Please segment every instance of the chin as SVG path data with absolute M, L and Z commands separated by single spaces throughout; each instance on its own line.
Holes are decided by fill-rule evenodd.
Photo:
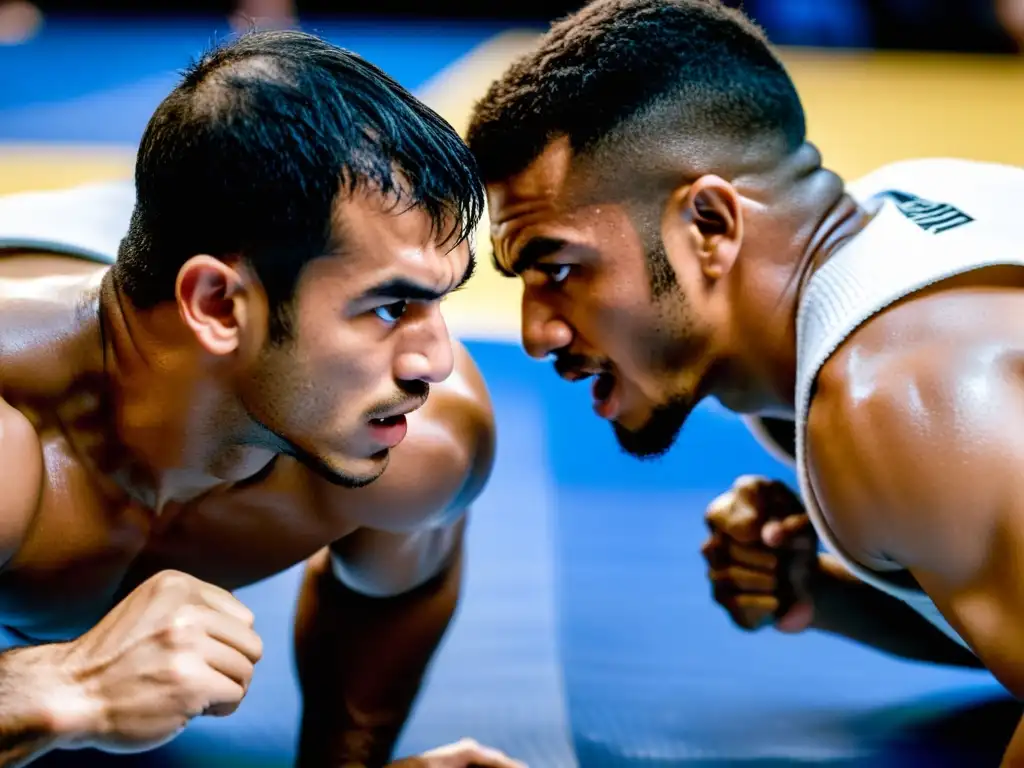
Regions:
M 693 400 L 679 398 L 651 409 L 638 427 L 627 427 L 620 421 L 616 421 L 613 425 L 617 441 L 624 452 L 633 457 L 643 460 L 653 460 L 665 455 L 674 445 L 694 406 Z
M 390 453 L 386 450 L 367 458 L 354 458 L 348 455 L 330 454 L 319 456 L 308 454 L 296 457 L 305 467 L 332 485 L 352 489 L 364 487 L 371 484 L 382 476 L 390 461 Z

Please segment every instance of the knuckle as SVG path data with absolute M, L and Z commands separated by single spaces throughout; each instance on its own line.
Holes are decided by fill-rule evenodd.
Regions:
M 736 492 L 745 494 L 755 492 L 769 481 L 762 476 L 754 475 L 743 475 L 735 479 L 733 484 L 733 488 Z
M 162 627 L 157 631 L 157 639 L 164 647 L 174 650 L 186 649 L 194 645 L 199 635 L 195 622 L 186 621 L 175 615 Z
M 185 585 L 188 578 L 183 572 L 171 569 L 160 571 L 151 578 L 156 586 L 163 589 L 174 588 L 179 588 Z
M 180 627 L 186 629 L 192 629 L 198 627 L 202 622 L 201 617 L 201 613 L 198 607 L 190 604 L 182 604 L 175 607 L 170 616 L 170 621 L 173 626 Z
M 705 512 L 705 518 L 709 520 L 723 516 L 727 514 L 733 503 L 734 495 L 732 491 L 727 491 L 714 498 L 708 505 Z
M 189 653 L 175 653 L 170 656 L 166 672 L 167 679 L 173 687 L 187 691 L 191 691 L 196 675 L 196 663 Z
M 248 692 L 248 686 L 238 685 L 232 688 L 230 695 L 225 697 L 228 704 L 233 707 L 238 707 Z
M 158 595 L 178 595 L 187 594 L 190 590 L 193 580 L 186 574 L 182 572 L 173 570 L 166 570 L 160 572 L 153 576 L 150 580 L 154 590 Z
M 255 623 L 255 616 L 252 610 L 243 604 L 239 602 L 241 619 L 244 624 L 251 628 Z

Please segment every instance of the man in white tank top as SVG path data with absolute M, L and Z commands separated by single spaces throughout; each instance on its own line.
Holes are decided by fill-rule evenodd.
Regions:
M 693 406 L 710 396 L 739 414 L 774 417 L 771 428 L 795 453 L 803 503 L 776 483 L 745 477 L 713 506 L 708 519 L 717 531 L 705 547 L 718 599 L 744 627 L 776 621 L 790 631 L 813 624 L 909 657 L 988 667 L 1014 694 L 1024 695 L 1024 344 L 1024 241 L 1020 233 L 1024 170 L 952 160 L 923 160 L 892 165 L 849 185 L 826 168 L 806 136 L 803 106 L 784 68 L 760 32 L 742 14 L 712 0 L 597 0 L 556 25 L 492 86 L 476 108 L 467 136 L 487 183 L 494 259 L 500 270 L 523 281 L 522 336 L 528 354 L 553 359 L 556 372 L 572 381 L 593 377 L 594 411 L 610 422 L 624 450 L 642 458 L 668 451 Z M 819 559 L 813 547 L 819 537 L 833 554 Z M 1024 743 L 1011 747 L 1008 758 L 1024 759 Z

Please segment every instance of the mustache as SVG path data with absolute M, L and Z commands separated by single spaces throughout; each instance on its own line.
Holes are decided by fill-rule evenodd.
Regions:
M 378 404 L 366 414 L 370 418 L 381 418 L 397 410 L 403 410 L 414 407 L 419 408 L 427 401 L 429 394 L 429 383 L 418 380 L 399 382 L 398 386 L 400 391 L 393 396 Z

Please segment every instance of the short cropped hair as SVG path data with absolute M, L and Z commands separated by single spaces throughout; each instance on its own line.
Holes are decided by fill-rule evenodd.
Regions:
M 554 24 L 532 51 L 514 63 L 475 106 L 467 137 L 486 182 L 502 181 L 524 170 L 554 138 L 567 137 L 576 156 L 598 148 L 608 149 L 613 164 L 642 163 L 672 146 L 721 147 L 724 142 L 771 147 L 774 153 L 789 153 L 805 143 L 805 115 L 793 83 L 760 29 L 740 12 L 713 0 L 597 0 Z
M 318 37 L 296 31 L 264 31 L 245 34 L 206 53 L 187 70 L 177 87 L 157 108 L 142 137 L 135 170 L 136 204 L 112 274 L 132 304 L 144 309 L 174 298 L 177 271 L 195 254 L 245 259 L 262 283 L 271 305 L 271 337 L 279 339 L 287 335 L 287 309 L 304 266 L 312 260 L 344 250 L 331 229 L 337 199 L 362 187 L 371 188 L 406 207 L 419 207 L 431 216 L 438 238 L 468 238 L 483 213 L 483 191 L 475 160 L 454 128 L 373 64 Z

